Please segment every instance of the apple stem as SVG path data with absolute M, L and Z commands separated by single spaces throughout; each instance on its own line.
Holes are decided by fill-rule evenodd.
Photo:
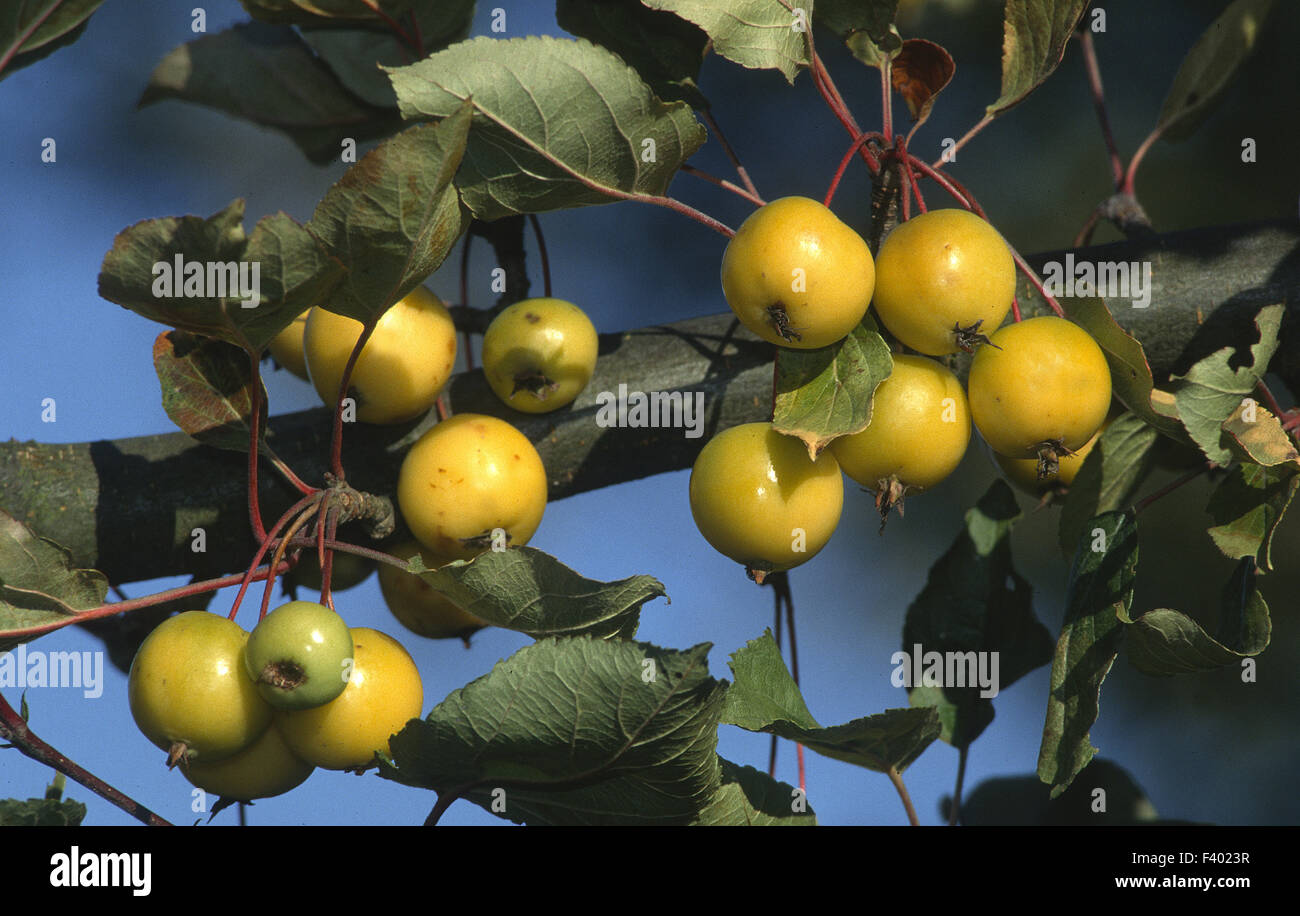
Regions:
M 762 206 L 762 198 L 748 172 L 741 163 L 738 156 L 724 134 L 711 112 L 706 108 L 702 113 L 703 118 L 710 129 L 716 136 L 722 149 L 731 162 L 742 182 L 750 198 L 759 201 L 758 205 Z
M 919 826 L 919 820 L 907 789 L 901 775 L 895 766 L 891 765 L 887 773 L 897 792 L 904 806 L 910 826 Z
M 538 246 L 543 276 L 544 294 L 548 298 L 552 296 L 552 288 L 550 267 L 546 244 L 539 220 L 536 214 L 530 213 L 529 218 Z
M 684 173 L 705 180 L 733 193 L 752 203 L 757 207 L 765 205 L 766 201 L 732 182 L 719 178 L 708 172 L 684 162 L 679 169 Z
M 959 750 L 959 759 L 953 798 L 949 815 L 948 826 L 956 826 L 958 821 L 969 748 L 968 744 L 962 746 Z
M 308 506 L 322 499 L 324 493 L 317 493 L 302 498 L 283 514 L 269 533 L 261 542 L 247 570 L 243 575 L 240 587 L 228 616 L 230 620 L 234 620 L 244 596 L 253 579 L 255 569 L 272 545 L 281 530 L 300 512 Z
M 343 414 L 343 403 L 346 398 L 354 368 L 365 345 L 377 325 L 377 317 L 372 317 L 370 321 L 366 322 L 350 355 L 341 378 L 335 411 L 335 415 L 331 441 L 331 471 L 336 480 L 343 481 L 345 476 L 341 461 Z

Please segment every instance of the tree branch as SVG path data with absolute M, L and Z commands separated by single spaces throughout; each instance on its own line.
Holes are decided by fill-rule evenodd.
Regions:
M 76 565 L 99 569 L 117 584 L 171 575 L 213 577 L 244 568 L 255 549 L 248 532 L 244 466 L 239 453 L 203 447 L 182 433 L 74 444 L 0 443 L 0 506 L 41 535 L 68 547 Z M 572 406 L 552 414 L 526 415 L 510 411 L 492 394 L 479 370 L 458 375 L 448 388 L 452 411 L 485 413 L 507 418 L 536 444 L 549 472 L 551 500 L 689 466 L 702 446 L 717 429 L 766 418 L 770 407 L 773 348 L 740 329 L 716 352 L 734 316 L 729 313 L 601 337 L 601 357 L 590 385 Z M 1118 322 L 1142 341 L 1157 377 L 1185 369 L 1193 360 L 1228 345 L 1249 341 L 1255 310 L 1272 302 L 1287 302 L 1281 343 L 1270 369 L 1294 392 L 1300 392 L 1300 224 L 1289 221 L 1195 230 L 1074 251 L 1076 261 L 1151 261 L 1154 290 L 1150 307 L 1136 310 L 1127 299 L 1107 301 Z M 704 392 L 704 436 L 689 439 L 680 428 L 605 429 L 597 425 L 598 394 L 618 392 L 621 383 L 628 391 Z M 401 427 L 351 427 L 345 435 L 344 454 L 349 483 L 363 491 L 392 494 L 406 445 L 436 420 L 433 412 L 418 424 Z M 322 481 L 329 458 L 330 410 L 323 408 L 272 418 L 268 435 L 278 454 L 308 482 Z M 259 488 L 265 512 L 279 515 L 301 495 L 276 475 L 263 475 Z M 1018 293 L 1025 316 L 1047 313 L 1041 298 L 1023 280 Z M 191 530 L 201 526 L 209 534 L 205 553 L 191 552 Z M 1037 270 L 1045 260 L 1064 260 L 1063 251 L 1028 258 Z

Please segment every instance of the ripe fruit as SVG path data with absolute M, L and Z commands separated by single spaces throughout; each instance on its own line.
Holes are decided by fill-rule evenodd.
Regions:
M 958 380 L 946 367 L 928 358 L 896 354 L 891 374 L 875 390 L 870 424 L 861 432 L 833 440 L 830 449 L 843 471 L 857 483 L 877 493 L 877 507 L 885 518 L 890 508 L 901 502 L 905 491 L 923 491 L 942 481 L 957 467 L 965 453 L 970 437 L 970 415 L 966 397 Z
M 336 699 L 322 706 L 303 710 L 285 711 L 278 714 L 277 724 L 290 750 L 306 762 L 323 768 L 337 770 L 362 768 L 370 765 L 377 751 L 388 753 L 388 738 L 402 729 L 408 721 L 421 715 L 423 700 L 422 684 L 417 667 L 402 645 L 390 636 L 370 628 L 355 628 L 351 630 L 354 646 L 354 662 L 345 689 Z
M 267 703 L 279 709 L 301 709 L 319 706 L 337 697 L 345 689 L 344 673 L 354 653 L 350 630 L 338 614 L 324 605 L 305 601 L 292 601 L 275 609 L 259 622 L 248 638 L 244 656 L 246 670 Z
M 972 361 L 968 379 L 968 393 L 973 421 L 993 451 L 1014 458 L 1039 457 L 1039 476 L 1055 475 L 1058 459 L 1081 448 L 1104 422 L 1111 402 L 1111 383 L 1108 365 L 1100 348 L 1087 332 L 1059 316 L 1041 316 L 1010 325 L 992 336 L 993 346 L 980 347 Z
M 1059 459 L 1056 473 L 1040 478 L 1038 474 L 1038 458 L 1012 458 L 993 452 L 994 459 L 1011 483 L 1018 489 L 1030 495 L 1040 496 L 1049 491 L 1070 486 L 1083 462 L 1100 437 L 1102 430 L 1098 430 L 1080 449 Z
M 356 418 L 366 423 L 391 424 L 412 420 L 430 409 L 452 373 L 457 347 L 455 329 L 446 307 L 425 287 L 419 286 L 383 314 L 357 361 L 351 377 L 349 393 L 357 399 Z M 342 375 L 350 355 L 362 331 L 362 322 L 316 307 L 310 312 L 303 337 L 308 373 L 320 397 L 328 406 L 337 403 Z
M 813 462 L 801 440 L 776 432 L 771 423 L 749 423 L 727 429 L 713 437 L 702 449 L 695 462 L 689 484 L 691 511 L 702 536 L 719 552 L 745 565 L 759 583 L 766 573 L 791 569 L 810 559 L 825 545 L 838 524 L 843 502 L 843 485 L 839 467 L 829 451 L 825 451 Z
M 197 760 L 182 768 L 185 777 L 192 785 L 222 797 L 242 801 L 271 797 L 286 793 L 304 782 L 315 768 L 298 758 L 290 751 L 277 727 L 272 725 L 247 749 L 231 757 L 219 761 L 206 763 Z
M 542 460 L 530 441 L 509 423 L 486 415 L 458 414 L 441 422 L 421 436 L 408 452 L 400 469 L 397 494 L 400 510 L 414 537 L 434 554 L 452 559 L 470 559 L 492 545 L 492 530 L 502 528 L 507 544 L 525 545 L 540 524 L 547 500 L 547 476 Z
M 431 638 L 466 637 L 474 631 L 486 626 L 485 622 L 464 610 L 425 582 L 420 576 L 409 573 L 385 563 L 379 567 L 379 585 L 386 604 L 397 619 L 408 629 L 419 635 Z M 421 548 L 417 542 L 410 541 L 391 549 L 392 555 L 407 561 L 418 553 L 427 568 L 436 569 L 451 562 Z
M 309 379 L 305 360 L 303 340 L 306 321 L 311 310 L 307 309 L 298 316 L 271 340 L 268 346 L 271 354 L 279 365 L 305 381 Z
M 153 743 L 168 752 L 169 766 L 184 758 L 216 761 L 247 749 L 270 725 L 272 708 L 264 701 L 246 673 L 243 655 L 248 634 L 230 619 L 203 611 L 188 611 L 164 620 L 142 643 L 132 663 L 128 683 L 129 706 L 138 728 Z
M 533 298 L 514 303 L 497 315 L 484 334 L 482 350 L 483 369 L 488 383 L 500 399 L 509 406 L 527 413 L 550 412 L 571 403 L 588 383 L 596 364 L 598 345 L 596 330 L 587 315 L 573 303 L 553 298 Z
M 1015 293 L 1015 264 L 1006 242 L 988 222 L 968 211 L 956 209 L 931 210 L 897 226 L 881 243 L 876 262 L 876 281 L 873 305 L 878 318 L 899 341 L 922 354 L 941 355 L 971 348 L 982 336 L 992 334 L 1005 319 Z
M 842 339 L 860 322 L 870 302 L 875 281 L 875 269 L 870 251 L 863 239 L 821 203 L 804 197 L 787 197 L 769 202 L 748 217 L 726 247 L 721 272 L 724 297 L 741 322 L 753 333 L 776 345 L 799 348 L 823 348 Z

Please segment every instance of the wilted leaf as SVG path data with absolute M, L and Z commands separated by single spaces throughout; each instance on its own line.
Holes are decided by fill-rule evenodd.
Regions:
M 804 441 L 813 460 L 834 438 L 863 431 L 870 421 L 873 391 L 892 371 L 892 357 L 873 320 L 868 316 L 843 340 L 825 348 L 809 349 L 778 348 L 775 368 L 775 406 L 773 422 L 778 432 L 798 437 Z
M 702 145 L 706 135 L 687 104 L 661 102 L 633 69 L 611 52 L 583 40 L 532 37 L 506 40 L 476 38 L 453 46 L 411 66 L 389 70 L 404 118 L 445 118 L 471 99 L 475 115 L 463 163 L 455 181 L 465 202 L 477 218 L 488 221 L 517 214 L 604 203 L 646 195 L 662 195 L 682 163 Z
M 233 344 L 180 331 L 173 330 L 159 335 L 153 349 L 154 365 L 161 384 L 163 406 L 168 415 L 182 431 L 210 446 L 244 452 L 248 452 L 253 389 L 249 356 Z M 266 430 L 267 398 L 263 388 L 260 401 L 260 432 L 263 438 Z
M 380 775 L 406 784 L 445 792 L 460 789 L 460 796 L 516 823 L 566 825 L 632 824 L 681 825 L 693 823 L 714 801 L 722 781 L 716 749 L 718 714 L 726 685 L 708 675 L 707 643 L 682 652 L 621 640 L 582 638 L 544 639 L 499 662 L 489 674 L 452 693 L 422 720 L 413 720 L 390 740 L 392 764 L 381 762 Z
M 492 625 L 524 632 L 532 637 L 592 635 L 598 638 L 633 638 L 638 627 L 640 610 L 644 603 L 667 595 L 661 582 L 649 576 L 639 575 L 612 582 L 601 582 L 585 578 L 546 553 L 529 546 L 500 551 L 487 551 L 468 563 L 454 563 L 429 572 L 418 556 L 409 565 L 431 587 L 468 612 Z
M 913 120 L 919 123 L 924 122 L 928 117 L 936 96 L 950 81 L 955 71 L 955 65 L 951 56 L 941 45 L 922 39 L 909 39 L 903 42 L 901 49 L 893 61 L 890 72 L 892 87 L 903 96 Z
M 1067 593 L 1065 618 L 1053 661 L 1047 712 L 1037 770 L 1040 780 L 1052 786 L 1051 797 L 1060 796 L 1098 751 L 1091 743 L 1089 732 L 1099 713 L 1100 688 L 1113 663 L 1124 635 L 1120 615 L 1127 615 L 1131 605 L 1138 558 L 1137 526 L 1131 514 L 1110 512 L 1097 516 L 1081 538 L 1074 557 Z
M 1238 459 L 1268 467 L 1286 464 L 1300 466 L 1300 454 L 1291 438 L 1283 428 L 1277 417 L 1251 399 L 1246 399 L 1223 421 L 1222 428 L 1225 434 L 1221 441 Z

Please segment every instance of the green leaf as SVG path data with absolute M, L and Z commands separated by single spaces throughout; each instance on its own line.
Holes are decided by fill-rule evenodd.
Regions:
M 1158 813 L 1143 789 L 1127 771 L 1107 759 L 1096 757 L 1088 764 L 1070 787 L 1058 797 L 1051 798 L 1048 788 L 1034 776 L 992 778 L 980 783 L 961 803 L 960 823 L 967 826 L 1132 826 L 1157 823 Z M 1099 789 L 1104 792 L 1106 804 L 1102 810 L 1097 810 L 1094 792 Z
M 385 24 L 368 27 L 340 28 L 329 26 L 304 26 L 301 30 L 302 37 L 328 66 L 346 88 L 370 105 L 387 108 L 396 108 L 397 101 L 391 82 L 380 66 L 400 66 L 412 61 L 412 50 Z M 474 16 L 475 0 L 441 0 L 437 3 L 420 3 L 413 8 L 423 46 L 422 58 L 468 37 Z M 408 16 L 400 21 L 410 32 Z
M 1003 35 L 1001 92 L 997 100 L 986 108 L 986 117 L 997 117 L 1019 103 L 1050 76 L 1062 60 L 1067 43 L 1089 4 L 1089 0 L 1006 0 Z
M 200 104 L 284 133 L 316 164 L 338 160 L 344 139 L 359 141 L 392 134 L 402 125 L 397 113 L 367 103 L 353 95 L 290 27 L 248 23 L 180 45 L 159 61 L 137 106 L 143 107 L 169 98 Z
M 54 51 L 74 42 L 83 32 L 90 16 L 98 9 L 104 0 L 26 0 L 26 2 L 10 3 L 0 13 L 0 79 L 38 61 Z
M 262 21 L 283 24 L 313 24 L 347 22 L 384 22 L 384 15 L 395 20 L 404 16 L 415 0 L 239 0 L 251 16 Z
M 87 811 L 85 804 L 77 801 L 62 801 L 46 798 L 21 801 L 13 798 L 0 800 L 0 827 L 22 826 L 35 827 L 62 827 L 79 826 L 85 818 Z
M 698 109 L 708 109 L 709 103 L 696 85 L 708 44 L 708 36 L 694 24 L 667 12 L 649 9 L 636 0 L 558 0 L 556 11 L 558 25 L 572 34 L 609 49 L 635 69 L 661 100 L 683 101 Z
M 1120 620 L 1129 625 L 1125 631 L 1124 650 L 1134 667 L 1146 674 L 1162 676 L 1209 670 L 1240 662 L 1242 658 L 1256 656 L 1268 646 L 1271 634 L 1271 623 L 1268 606 L 1256 586 L 1253 560 L 1247 558 L 1240 562 L 1221 594 L 1219 638 L 1213 638 L 1193 619 L 1179 611 L 1163 608 L 1148 611 L 1134 620 L 1121 613 Z
M 1293 467 L 1266 468 L 1245 464 L 1237 464 L 1209 497 L 1206 509 L 1215 524 L 1207 530 L 1215 544 L 1225 556 L 1234 559 L 1252 557 L 1260 569 L 1266 572 L 1272 571 L 1271 550 L 1273 536 L 1300 484 L 1300 476 Z
M 723 758 L 719 758 L 721 783 L 713 797 L 691 825 L 696 826 L 816 826 L 816 817 L 801 793 L 787 784 L 776 780 L 764 773 L 749 766 L 739 766 Z
M 343 264 L 347 271 L 330 300 L 327 309 L 370 325 L 441 265 L 451 248 L 468 227 L 470 219 L 451 181 L 464 155 L 470 123 L 470 105 L 464 104 L 439 124 L 414 126 L 377 146 L 352 167 L 322 198 L 306 228 Z
M 533 637 L 590 635 L 599 638 L 633 638 L 638 626 L 641 607 L 647 602 L 667 595 L 661 582 L 649 576 L 639 575 L 612 582 L 601 582 L 585 578 L 546 553 L 528 546 L 499 551 L 486 551 L 469 563 L 457 562 L 429 572 L 418 555 L 409 562 L 409 571 L 419 575 L 431 588 L 443 594 L 460 607 L 489 624 L 525 633 Z
M 939 714 L 933 708 L 893 709 L 837 726 L 821 728 L 810 715 L 769 631 L 733 654 L 730 664 L 736 681 L 728 690 L 720 721 L 752 731 L 766 732 L 797 742 L 822 755 L 884 773 L 894 766 L 901 774 L 940 734 Z
M 1234 0 L 1200 37 L 1184 58 L 1163 103 L 1155 128 L 1164 139 L 1175 142 L 1189 137 L 1211 113 L 1245 60 L 1249 56 L 1273 6 L 1273 0 Z
M 107 579 L 98 570 L 74 568 L 66 550 L 53 542 L 37 536 L 27 527 L 0 508 L 0 653 L 32 638 L 13 631 L 59 624 L 75 613 L 104 605 L 108 587 Z
M 153 350 L 154 365 L 161 384 L 163 408 L 179 429 L 211 447 L 248 452 L 253 389 L 249 355 L 230 343 L 174 330 L 161 333 L 156 339 Z M 260 439 L 264 440 L 267 412 L 267 397 L 263 388 L 260 403 Z
M 1022 517 L 1015 497 L 1004 481 L 998 479 L 965 516 L 965 527 L 945 554 L 932 566 L 925 586 L 908 609 L 904 624 L 902 650 L 893 660 L 907 674 L 903 679 L 913 707 L 934 706 L 939 710 L 943 740 L 959 748 L 968 746 L 993 720 L 992 696 L 981 695 L 993 690 L 993 695 L 1052 659 L 1052 638 L 1033 613 L 1031 585 L 1013 569 L 1009 538 L 1012 527 Z M 974 659 L 981 673 L 992 674 L 992 684 L 980 685 L 975 671 L 967 663 L 953 671 L 962 684 L 926 683 L 927 654 L 938 659 Z
M 1138 556 L 1137 524 L 1131 513 L 1109 512 L 1097 516 L 1081 537 L 1070 573 L 1065 617 L 1053 659 L 1048 706 L 1037 770 L 1039 779 L 1052 786 L 1051 798 L 1058 797 L 1096 754 L 1088 736 L 1099 712 L 1100 687 L 1112 666 L 1124 634 L 1120 617 L 1127 614 L 1131 606 Z
M 834 438 L 859 432 L 866 428 L 871 418 L 872 396 L 876 388 L 892 371 L 892 357 L 873 320 L 868 316 L 843 340 L 828 347 L 807 350 L 778 347 L 775 370 L 775 406 L 773 422 L 777 431 L 803 439 L 813 460 Z
M 210 218 L 190 216 L 146 220 L 119 232 L 103 262 L 99 278 L 99 295 L 160 323 L 259 352 L 303 311 L 321 301 L 338 281 L 342 269 L 303 227 L 282 212 L 262 219 L 247 238 L 242 225 L 245 201 L 238 199 Z M 250 297 L 239 288 L 246 282 L 258 291 Z M 244 307 L 243 301 L 256 302 L 255 307 Z
M 1162 412 L 1153 398 L 1164 393 L 1155 389 L 1151 370 L 1141 343 L 1124 331 L 1116 322 L 1101 298 L 1060 298 L 1060 302 L 1069 319 L 1085 329 L 1100 346 L 1107 359 L 1114 395 L 1129 409 L 1158 431 L 1179 441 L 1190 444 L 1190 440 L 1177 419 L 1176 411 Z
M 847 41 L 857 34 L 870 41 L 873 46 L 896 52 L 901 46 L 901 39 L 895 40 L 898 35 L 894 25 L 899 0 L 817 0 L 814 13 L 814 23 L 829 30 Z
M 380 776 L 442 793 L 458 789 L 461 796 L 514 822 L 534 825 L 691 824 L 714 803 L 721 784 L 716 727 L 726 684 L 708 676 L 706 643 L 682 652 L 621 640 L 582 638 L 544 639 L 499 662 L 489 674 L 452 693 L 422 720 L 414 720 L 390 740 L 392 764 L 381 762 Z
M 1247 365 L 1232 347 L 1226 347 L 1202 359 L 1191 367 L 1185 375 L 1171 375 L 1171 386 L 1180 419 L 1188 433 L 1209 460 L 1225 466 L 1233 459 L 1233 452 L 1223 444 L 1224 433 L 1223 424 L 1238 409 L 1259 383 L 1276 348 L 1284 306 L 1279 304 L 1262 307 L 1254 321 L 1260 333 L 1259 341 L 1250 348 L 1251 362 Z
M 1058 526 L 1058 538 L 1062 551 L 1068 554 L 1076 547 L 1091 519 L 1102 513 L 1125 508 L 1130 504 L 1139 485 L 1154 464 L 1153 448 L 1159 434 L 1136 413 L 1127 412 L 1109 423 L 1078 470 L 1064 502 Z
M 1252 398 L 1246 398 L 1221 425 L 1225 434 L 1222 438 L 1223 445 L 1238 459 L 1267 467 L 1273 467 L 1284 464 L 1300 467 L 1300 454 L 1291 438 L 1283 428 L 1278 418 L 1261 406 Z
M 571 41 L 547 37 L 498 40 L 482 37 L 463 42 L 408 67 L 388 70 L 404 118 L 443 118 L 455 112 L 467 100 L 472 101 L 475 117 L 457 183 L 464 200 L 478 219 L 489 221 L 512 215 L 597 204 L 664 193 L 677 170 L 703 143 L 706 134 L 686 103 L 662 103 L 634 70 L 611 52 L 583 40 Z
M 652 9 L 671 12 L 699 26 L 708 36 L 716 53 L 737 64 L 750 69 L 777 69 L 792 84 L 799 68 L 809 66 L 806 33 L 813 20 L 813 0 L 733 0 L 723 3 L 712 0 L 641 0 Z

